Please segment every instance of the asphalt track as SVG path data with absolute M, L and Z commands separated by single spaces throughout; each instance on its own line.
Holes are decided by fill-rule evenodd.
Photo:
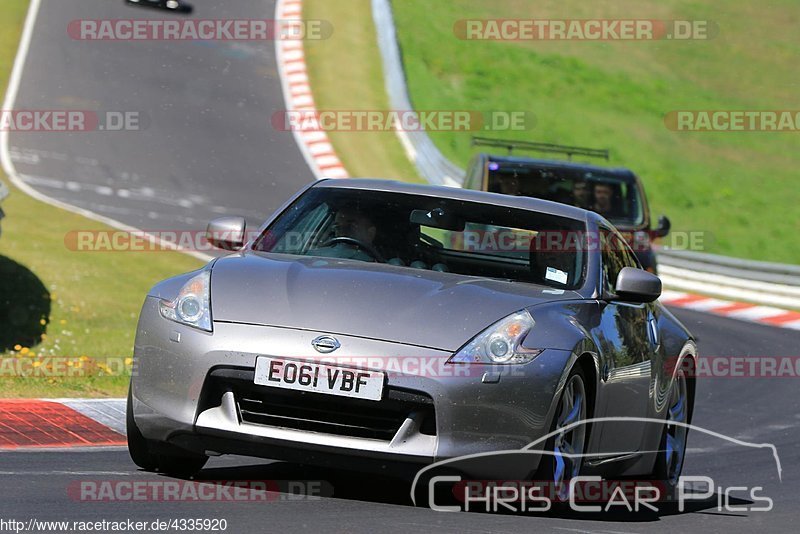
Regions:
M 46 195 L 142 229 L 163 230 L 202 230 L 209 219 L 224 214 L 240 214 L 257 225 L 301 186 L 314 179 L 290 133 L 273 130 L 270 121 L 272 114 L 285 108 L 277 69 L 273 42 L 111 41 L 74 41 L 67 33 L 68 22 L 79 19 L 182 18 L 164 11 L 126 6 L 121 0 L 44 0 L 40 9 L 16 101 L 15 109 L 60 109 L 139 113 L 141 127 L 136 131 L 50 132 L 14 132 L 9 137 L 9 150 L 14 166 L 25 182 Z M 234 2 L 195 1 L 198 17 L 227 19 L 274 18 L 274 1 L 240 0 Z
M 161 12 L 124 7 L 121 0 L 43 0 L 16 104 L 17 109 L 51 109 L 55 108 L 138 111 L 149 118 L 145 131 L 129 132 L 11 134 L 9 146 L 17 170 L 38 192 L 145 229 L 200 229 L 207 219 L 221 213 L 241 213 L 256 223 L 312 176 L 290 134 L 272 130 L 268 117 L 283 106 L 272 44 L 151 42 L 145 43 L 74 42 L 65 34 L 68 21 L 81 18 L 161 17 Z M 720 488 L 761 486 L 774 503 L 772 512 L 718 510 L 716 496 L 683 512 L 663 508 L 660 514 L 546 515 L 447 514 L 410 506 L 407 487 L 397 481 L 238 458 L 213 458 L 199 478 L 209 480 L 324 480 L 327 496 L 317 499 L 295 499 L 284 493 L 271 494 L 270 502 L 93 502 L 74 497 L 76 481 L 168 480 L 159 475 L 138 472 L 123 449 L 16 452 L 0 453 L 0 520 L 150 520 L 180 518 L 225 518 L 230 532 L 297 530 L 336 532 L 425 532 L 433 529 L 444 532 L 646 532 L 665 529 L 690 532 L 796 532 L 798 517 L 800 418 L 800 389 L 796 378 L 710 378 L 700 382 L 694 424 L 742 440 L 776 445 L 783 470 L 779 482 L 774 458 L 764 450 L 750 449 L 692 432 L 684 474 L 711 476 Z M 684 310 L 674 311 L 699 338 L 700 353 L 709 356 L 800 356 L 800 333 Z M 274 3 L 266 0 L 240 0 L 224 3 L 196 0 L 196 15 L 205 18 L 272 18 Z M 748 499 L 733 499 L 732 504 L 747 505 Z

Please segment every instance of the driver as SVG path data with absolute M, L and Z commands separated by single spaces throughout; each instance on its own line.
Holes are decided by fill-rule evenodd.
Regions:
M 310 254 L 328 257 L 346 259 L 353 259 L 363 261 L 377 261 L 373 243 L 377 232 L 377 228 L 370 218 L 357 205 L 347 205 L 339 209 L 335 215 L 333 227 L 334 236 L 321 247 L 310 251 Z

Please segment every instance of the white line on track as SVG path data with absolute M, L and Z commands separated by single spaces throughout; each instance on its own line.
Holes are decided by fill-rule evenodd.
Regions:
M 33 198 L 48 204 L 105 224 L 119 230 L 130 232 L 142 232 L 140 230 L 116 220 L 44 195 L 31 187 L 21 179 L 13 163 L 9 150 L 9 129 L 0 129 L 0 161 L 3 169 L 13 184 L 19 189 Z M 31 0 L 24 25 L 20 43 L 14 63 L 2 109 L 7 110 L 14 110 L 23 72 L 29 51 L 35 25 L 41 4 L 41 0 Z M 173 244 L 144 233 L 149 237 L 159 243 L 162 247 L 179 250 L 203 261 L 209 261 L 214 257 L 200 252 L 177 249 Z

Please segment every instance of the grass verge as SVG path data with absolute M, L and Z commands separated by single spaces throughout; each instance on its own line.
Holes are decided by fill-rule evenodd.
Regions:
M 800 4 L 787 0 L 757 5 L 745 0 L 731 0 L 700 3 L 684 0 L 588 3 L 575 0 L 544 0 L 532 8 L 528 0 L 430 2 L 426 0 L 392 2 L 412 100 L 418 110 L 524 111 L 536 117 L 535 125 L 520 131 L 472 132 L 432 132 L 431 137 L 445 155 L 463 168 L 476 150 L 469 146 L 472 134 L 611 148 L 612 164 L 632 168 L 644 180 L 654 216 L 669 214 L 675 231 L 702 232 L 704 251 L 754 259 L 800 264 L 800 191 L 792 176 L 800 164 L 795 132 L 746 132 L 692 133 L 672 131 L 665 126 L 664 115 L 673 110 L 745 110 L 796 109 L 794 59 L 800 55 L 800 44 L 794 37 L 794 23 L 800 16 Z M 307 56 L 313 88 L 319 109 L 386 109 L 385 93 L 369 0 L 305 0 L 305 18 L 331 20 L 336 30 L 331 40 L 307 43 Z M 458 40 L 453 33 L 455 21 L 473 18 L 531 19 L 612 19 L 711 20 L 720 30 L 709 40 L 681 41 L 591 42 L 561 41 L 511 42 Z M 335 132 L 331 136 L 339 156 L 354 175 L 416 176 L 394 135 Z
M 800 54 L 800 43 L 794 38 L 800 5 L 787 0 L 758 5 L 742 0 L 695 2 L 688 0 L 655 0 L 591 3 L 569 0 L 537 1 L 534 11 L 527 0 L 432 2 L 424 0 L 404 0 L 393 4 L 412 99 L 417 109 L 518 110 L 532 112 L 537 120 L 532 129 L 489 133 L 496 136 L 612 149 L 612 164 L 630 167 L 643 178 L 654 214 L 668 213 L 676 230 L 705 232 L 705 251 L 753 259 L 800 263 L 800 190 L 792 179 L 800 163 L 795 132 L 676 132 L 665 127 L 664 115 L 673 110 L 796 110 L 795 60 Z M 461 19 L 616 19 L 711 20 L 720 31 L 710 40 L 602 42 L 552 41 L 505 42 L 460 40 L 454 36 L 454 23 Z M 447 157 L 464 167 L 475 150 L 469 146 L 471 133 L 437 132 L 430 136 Z
M 199 260 L 177 252 L 80 252 L 67 249 L 64 239 L 68 232 L 76 230 L 111 230 L 107 226 L 37 201 L 12 186 L 11 195 L 2 203 L 8 217 L 3 220 L 3 234 L 0 241 L 0 349 L 4 349 L 0 363 L 0 397 L 64 397 L 123 396 L 128 382 L 133 344 L 139 309 L 148 290 L 158 280 L 197 268 L 202 264 Z
M 317 41 L 304 42 L 307 67 L 316 105 L 319 110 L 388 110 L 389 106 L 383 82 L 382 62 L 378 48 L 369 0 L 304 0 L 303 17 L 308 20 L 327 20 L 333 25 L 334 31 L 330 38 Z M 329 136 L 338 156 L 352 176 L 363 177 L 390 178 L 415 182 L 422 182 L 415 168 L 409 161 L 394 131 L 376 132 L 332 131 Z

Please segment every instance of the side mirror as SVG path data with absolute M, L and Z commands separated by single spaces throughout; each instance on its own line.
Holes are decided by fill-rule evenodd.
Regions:
M 661 215 L 658 220 L 658 226 L 654 229 L 652 233 L 654 237 L 664 237 L 668 235 L 670 231 L 671 227 L 671 222 L 667 216 Z
M 245 239 L 246 221 L 243 217 L 235 216 L 227 216 L 212 220 L 207 226 L 206 235 L 207 240 L 214 246 L 220 249 L 232 251 L 241 249 L 244 245 Z
M 647 303 L 655 301 L 661 294 L 662 290 L 662 282 L 657 276 L 641 269 L 630 267 L 624 267 L 619 273 L 617 279 L 615 289 L 616 294 L 619 300 L 631 302 Z

